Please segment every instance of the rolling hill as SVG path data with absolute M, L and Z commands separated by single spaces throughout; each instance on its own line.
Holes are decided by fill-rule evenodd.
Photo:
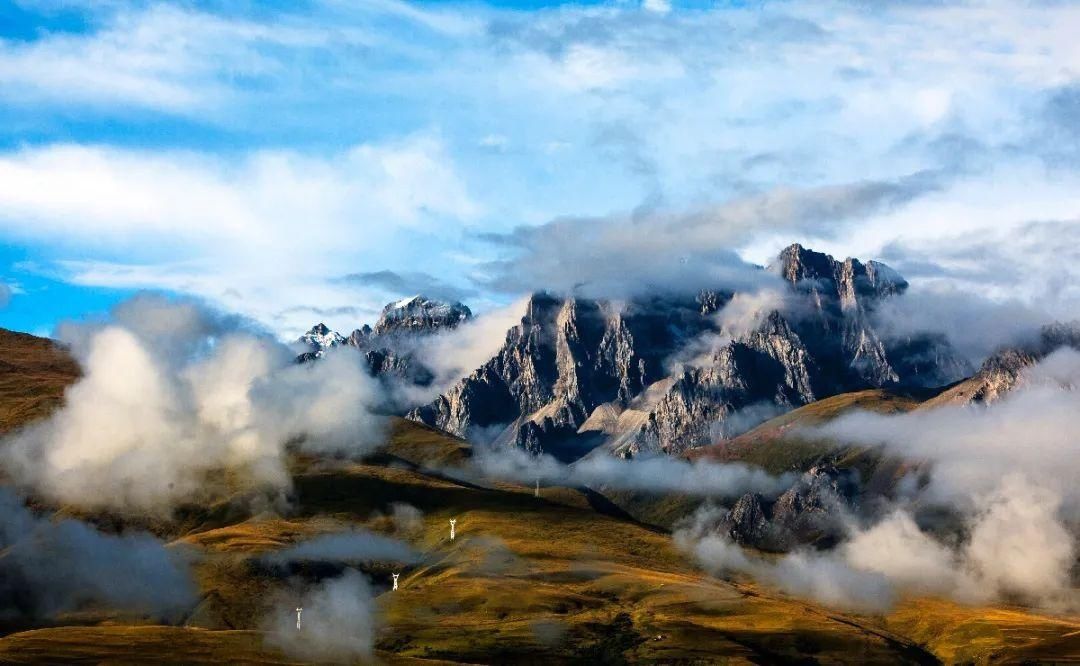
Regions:
M 974 608 L 936 599 L 907 599 L 884 617 L 844 613 L 784 595 L 747 579 L 720 580 L 704 573 L 678 550 L 668 531 L 639 522 L 584 488 L 545 487 L 537 498 L 532 487 L 490 480 L 459 481 L 445 472 L 473 454 L 468 443 L 431 428 L 396 419 L 384 447 L 362 460 L 334 460 L 296 455 L 291 462 L 292 492 L 288 508 L 242 512 L 219 506 L 188 509 L 184 515 L 152 526 L 177 549 L 191 549 L 199 602 L 173 625 L 107 608 L 86 608 L 58 616 L 39 626 L 8 627 L 0 642 L 0 663 L 298 663 L 266 640 L 265 618 L 292 614 L 297 581 L 312 584 L 337 576 L 345 565 L 329 557 L 286 569 L 265 566 L 266 557 L 312 537 L 360 527 L 406 540 L 419 556 L 413 564 L 356 563 L 372 579 L 380 618 L 373 660 L 384 663 L 758 663 L 1015 663 L 1080 661 L 1080 618 L 1042 615 L 1020 608 Z M 10 338 L 4 350 L 19 359 L 21 379 L 0 384 L 0 409 L 7 430 L 46 412 L 47 406 L 21 410 L 28 396 L 48 396 L 54 405 L 65 382 L 77 376 L 73 367 L 58 360 L 56 347 L 30 338 Z M 748 433 L 739 447 L 780 446 L 765 436 L 795 422 L 823 419 L 853 405 L 905 411 L 920 403 L 917 397 L 871 391 L 819 401 Z M 413 508 L 413 527 L 404 531 L 391 517 L 403 504 Z M 402 572 L 399 591 L 389 589 L 392 571 Z M 457 519 L 457 540 L 449 541 L 448 519 Z M 800 455 L 777 465 L 801 464 Z

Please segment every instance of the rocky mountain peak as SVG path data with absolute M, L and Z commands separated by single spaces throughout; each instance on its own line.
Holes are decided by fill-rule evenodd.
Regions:
M 472 317 L 471 309 L 459 302 L 447 303 L 426 298 L 421 294 L 385 305 L 373 331 L 378 335 L 405 333 L 429 333 L 437 330 L 453 328 Z
M 875 261 L 862 262 L 850 257 L 840 261 L 827 254 L 807 249 L 797 243 L 783 249 L 769 268 L 798 290 L 835 301 L 843 312 L 864 307 L 872 307 L 875 301 L 883 297 L 901 293 L 908 287 L 908 283 L 894 269 L 883 263 Z
M 686 295 L 645 296 L 620 303 L 539 293 L 533 294 L 518 325 L 509 330 L 503 347 L 493 359 L 432 403 L 413 410 L 408 417 L 464 436 L 473 428 L 502 430 L 495 441 L 571 459 L 600 442 L 616 454 L 675 453 L 738 433 L 735 425 L 746 422 L 739 411 L 767 404 L 784 410 L 841 392 L 889 385 L 938 386 L 960 379 L 949 362 L 955 358 L 945 341 L 910 340 L 903 347 L 879 338 L 868 315 L 879 300 L 902 292 L 908 283 L 885 264 L 848 259 L 841 261 L 795 244 L 783 250 L 772 268 L 785 278 L 800 306 L 766 313 L 752 329 L 729 338 L 718 329 L 715 316 L 734 296 L 722 288 Z
M 805 248 L 801 244 L 795 243 L 783 249 L 769 268 L 788 282 L 796 286 L 804 282 L 832 278 L 835 272 L 835 261 L 831 256 Z
M 316 356 L 320 356 L 327 350 L 345 343 L 345 338 L 338 333 L 330 329 L 325 324 L 320 322 L 314 326 L 306 333 L 298 339 L 298 343 L 304 345 L 310 349 Z

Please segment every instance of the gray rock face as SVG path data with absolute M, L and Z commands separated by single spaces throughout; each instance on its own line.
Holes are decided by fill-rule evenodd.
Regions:
M 666 373 L 662 361 L 685 341 L 687 335 L 703 332 L 709 323 L 700 313 L 701 306 L 697 301 L 631 304 L 623 308 L 614 304 L 580 299 L 564 299 L 545 294 L 535 294 L 529 301 L 520 324 L 510 330 L 498 355 L 430 404 L 412 411 L 409 417 L 463 436 L 472 429 L 505 428 L 502 439 L 534 451 L 545 450 L 568 458 L 560 448 L 580 449 L 573 442 L 579 428 L 599 405 L 610 402 L 624 404 Z M 563 443 L 557 448 L 550 445 L 557 440 Z
M 737 500 L 722 521 L 722 528 L 732 540 L 737 543 L 759 547 L 770 539 L 772 527 L 766 515 L 762 505 L 762 497 L 755 493 L 747 493 Z
M 877 262 L 843 261 L 793 245 L 782 252 L 770 269 L 788 283 L 794 306 L 765 314 L 754 328 L 733 337 L 718 334 L 714 317 L 733 297 L 729 292 L 706 291 L 693 298 L 656 297 L 621 303 L 535 294 L 520 324 L 509 331 L 498 355 L 432 403 L 411 411 L 408 417 L 465 437 L 472 430 L 499 431 L 496 442 L 573 459 L 601 442 L 618 454 L 632 456 L 644 451 L 675 453 L 733 434 L 723 430 L 734 414 L 747 407 L 763 403 L 787 409 L 845 391 L 896 385 L 939 386 L 960 378 L 965 367 L 942 339 L 919 338 L 887 346 L 872 328 L 870 315 L 880 300 L 903 292 L 908 283 L 888 267 Z M 705 340 L 708 348 L 691 366 L 672 362 L 677 353 Z
M 777 499 L 772 509 L 772 519 L 781 548 L 789 548 L 796 544 L 838 538 L 842 532 L 842 526 L 837 520 L 844 510 L 851 507 L 858 488 L 858 479 L 853 471 L 838 469 L 830 465 L 813 466 L 796 483 Z
M 453 328 L 472 317 L 471 309 L 459 302 L 446 303 L 429 299 L 420 295 L 386 305 L 374 327 L 374 335 L 379 336 L 402 334 L 429 333 L 439 330 Z
M 738 543 L 769 551 L 786 551 L 802 544 L 815 543 L 821 545 L 833 543 L 843 535 L 842 516 L 854 506 L 858 488 L 858 477 L 853 471 L 838 469 L 830 465 L 814 466 L 800 477 L 792 486 L 773 502 L 766 502 L 760 495 L 749 493 L 741 497 L 720 520 L 717 528 Z

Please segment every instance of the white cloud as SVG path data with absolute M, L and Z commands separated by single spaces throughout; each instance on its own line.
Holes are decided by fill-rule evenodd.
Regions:
M 234 160 L 203 153 L 126 150 L 101 146 L 59 145 L 17 150 L 0 157 L 0 234 L 30 242 L 82 247 L 84 256 L 130 256 L 129 262 L 96 259 L 62 260 L 42 268 L 76 284 L 131 288 L 163 288 L 205 297 L 291 333 L 314 323 L 294 318 L 282 323 L 274 317 L 294 306 L 347 307 L 375 311 L 382 303 L 366 302 L 351 288 L 328 280 L 356 269 L 360 257 L 385 253 L 402 233 L 440 233 L 440 220 L 468 224 L 481 212 L 438 137 L 418 136 L 378 145 L 361 144 L 322 158 L 289 151 L 258 151 Z
M 66 391 L 64 408 L 5 439 L 2 460 L 6 472 L 44 498 L 85 507 L 165 514 L 181 502 L 211 499 L 225 491 L 213 474 L 227 468 L 234 476 L 229 482 L 275 494 L 289 488 L 285 446 L 300 445 L 311 452 L 367 452 L 382 441 L 384 420 L 373 412 L 384 400 L 375 380 L 368 375 L 361 356 L 350 349 L 329 356 L 321 363 L 297 365 L 289 349 L 251 331 L 252 323 L 217 313 L 190 302 L 172 302 L 153 297 L 139 297 L 118 307 L 111 322 L 99 325 L 70 325 L 61 332 L 83 369 L 83 376 Z
M 0 163 L 17 193 L 0 187 L 0 214 L 16 213 L 41 229 L 5 222 L 0 232 L 17 242 L 67 242 L 70 258 L 121 265 L 164 264 L 175 274 L 182 259 L 231 249 L 229 272 L 202 269 L 185 280 L 217 283 L 199 294 L 220 293 L 240 282 L 268 282 L 257 268 L 302 264 L 350 272 L 386 269 L 385 256 L 462 255 L 461 219 L 495 231 L 555 219 L 619 218 L 624 233 L 642 200 L 669 211 L 715 210 L 725 203 L 771 199 L 846 183 L 894 181 L 908 174 L 941 170 L 950 175 L 940 193 L 898 209 L 862 209 L 842 235 L 827 215 L 813 225 L 786 226 L 767 210 L 745 209 L 746 233 L 724 241 L 757 261 L 795 239 L 838 254 L 865 256 L 898 236 L 934 241 L 946 231 L 1010 231 L 1029 219 L 1075 219 L 1077 179 L 1069 166 L 1048 177 L 1032 143 L 1048 89 L 1074 82 L 1080 72 L 1079 9 L 1062 3 L 877 4 L 819 2 L 745 7 L 722 5 L 684 11 L 663 0 L 519 11 L 487 7 L 425 6 L 388 0 L 358 4 L 328 0 L 274 15 L 237 10 L 221 15 L 168 5 L 96 5 L 85 32 L 41 32 L 35 39 L 0 42 L 0 97 L 12 104 L 16 124 L 45 137 L 64 137 L 74 108 L 92 121 L 104 118 L 122 128 L 125 142 L 154 141 L 193 150 L 144 151 L 68 145 L 8 151 Z M 213 238 L 188 255 L 146 258 L 132 240 L 117 248 L 101 230 L 137 235 L 188 226 L 184 239 L 157 243 L 158 249 Z M 47 158 L 71 158 L 74 172 L 56 182 L 60 200 L 50 201 L 31 172 Z M 431 215 L 443 216 L 424 248 L 414 235 L 397 245 L 382 242 L 383 224 L 420 226 Z M 419 130 L 441 137 L 438 151 L 382 153 L 400 135 Z M 327 155 L 280 147 L 343 145 L 364 136 L 364 150 Z M 179 131 L 143 122 L 145 109 L 185 116 Z M 225 159 L 213 154 L 222 138 L 230 146 L 272 146 Z M 647 224 L 628 232 L 650 247 Z M 361 236 L 382 256 L 355 249 Z M 465 272 L 448 259 L 440 268 Z M 337 297 L 325 307 L 346 307 Z
M 642 8 L 648 11 L 660 14 L 666 14 L 671 12 L 672 8 L 672 3 L 668 0 L 643 0 L 642 4 Z
M 417 225 L 437 214 L 468 220 L 480 211 L 468 194 L 438 138 L 418 136 L 400 142 L 377 145 L 361 144 L 327 157 L 315 157 L 288 151 L 256 151 L 236 161 L 201 153 L 127 150 L 103 146 L 59 145 L 23 149 L 0 156 L 0 177 L 6 185 L 0 192 L 0 224 L 9 234 L 37 237 L 80 237 L 85 241 L 138 237 L 185 242 L 242 242 L 256 246 L 291 244 L 294 249 L 312 243 L 330 246 L 357 241 L 344 233 L 361 229 L 375 233 L 389 225 Z

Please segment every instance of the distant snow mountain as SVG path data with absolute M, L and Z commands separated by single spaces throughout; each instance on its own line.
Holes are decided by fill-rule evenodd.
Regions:
M 374 327 L 374 335 L 381 336 L 396 334 L 424 334 L 453 328 L 471 318 L 473 314 L 469 308 L 460 302 L 448 303 L 432 300 L 421 295 L 417 295 L 386 305 Z
M 346 338 L 340 334 L 330 329 L 323 323 L 318 323 L 307 332 L 299 338 L 297 342 L 310 348 L 310 353 L 317 357 L 322 356 L 326 351 L 330 349 L 346 343 Z
M 454 328 L 473 317 L 471 310 L 461 302 L 446 303 L 417 295 L 387 304 L 373 327 L 365 324 L 346 337 L 319 323 L 298 339 L 297 343 L 307 350 L 298 356 L 298 361 L 305 362 L 319 358 L 332 348 L 346 346 L 355 348 L 363 353 L 373 376 L 424 386 L 432 382 L 432 372 L 417 361 L 413 352 L 417 342 L 426 336 Z

